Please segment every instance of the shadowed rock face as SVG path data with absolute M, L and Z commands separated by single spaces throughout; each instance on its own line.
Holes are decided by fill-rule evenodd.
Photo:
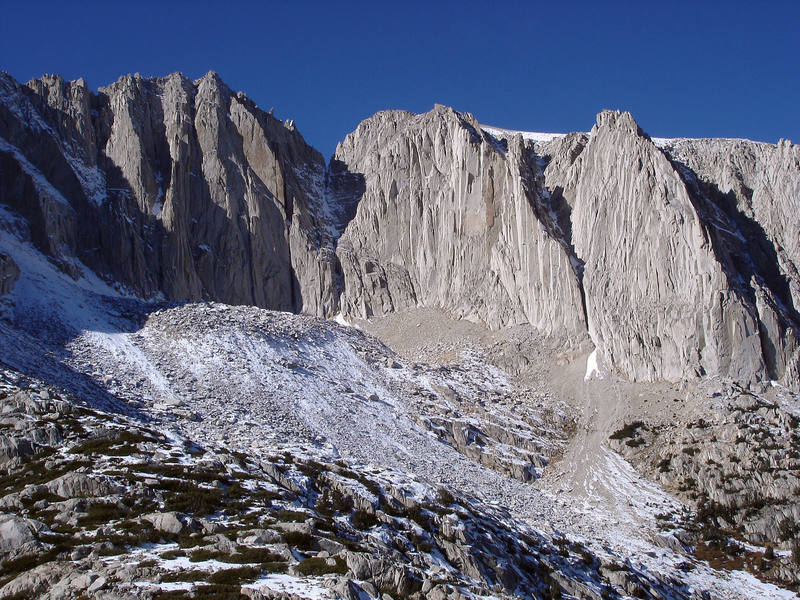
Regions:
M 774 378 L 797 390 L 800 229 L 795 213 L 800 193 L 800 149 L 788 142 L 773 145 L 737 140 L 672 140 L 656 145 L 627 113 L 603 111 L 592 131 L 537 142 L 512 133 L 487 133 L 472 116 L 440 106 L 423 115 L 386 110 L 365 121 L 340 144 L 329 166 L 291 125 L 279 122 L 211 73 L 193 82 L 178 74 L 156 79 L 127 76 L 94 94 L 82 79 L 71 83 L 53 75 L 21 85 L 5 74 L 0 75 L 0 203 L 23 218 L 33 243 L 74 278 L 84 266 L 142 296 L 184 300 L 204 299 L 329 316 L 338 312 L 364 317 L 425 305 L 495 328 L 528 322 L 574 349 L 590 336 L 597 349 L 600 367 L 637 380 L 675 380 L 715 374 L 747 383 Z
M 12 291 L 20 273 L 19 268 L 10 256 L 4 254 L 0 254 L 0 297 L 5 295 Z

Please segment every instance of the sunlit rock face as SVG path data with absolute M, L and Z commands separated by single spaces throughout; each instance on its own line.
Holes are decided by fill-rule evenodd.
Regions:
M 320 315 L 378 316 L 412 307 L 434 307 L 494 329 L 528 323 L 573 351 L 594 344 L 599 368 L 636 380 L 680 380 L 717 375 L 748 384 L 775 379 L 797 390 L 800 229 L 795 213 L 800 197 L 800 150 L 787 140 L 775 145 L 739 140 L 651 140 L 628 113 L 603 111 L 590 132 L 561 135 L 526 134 L 482 127 L 474 117 L 439 105 L 424 115 L 385 110 L 365 121 L 339 145 L 329 164 L 305 141 L 291 122 L 281 123 L 211 73 L 194 82 L 179 74 L 149 79 L 128 75 L 94 94 L 83 80 L 69 82 L 52 75 L 21 85 L 4 73 L 0 77 L 0 196 L 9 230 L 24 229 L 30 241 L 75 279 L 87 268 L 138 296 L 183 301 L 202 299 Z M 8 286 L 16 276 L 8 266 Z
M 441 307 L 462 318 L 483 322 L 492 328 L 529 322 L 547 333 L 577 337 L 586 332 L 578 272 L 551 215 L 550 196 L 542 186 L 542 175 L 532 148 L 518 137 L 502 142 L 483 132 L 474 117 L 439 106 L 423 116 L 398 111 L 384 112 L 362 123 L 337 149 L 336 156 L 350 171 L 364 174 L 366 186 L 355 216 L 339 241 L 338 250 L 344 276 L 342 307 L 363 318 L 417 305 Z

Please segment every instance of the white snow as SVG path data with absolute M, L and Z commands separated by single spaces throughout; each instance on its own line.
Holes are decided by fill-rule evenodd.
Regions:
M 145 581 L 134 582 L 134 586 L 145 588 L 158 587 L 162 592 L 175 591 L 187 591 L 192 590 L 195 584 L 188 582 L 165 582 L 157 583 Z
M 342 312 L 338 312 L 332 319 L 332 320 L 340 325 L 347 327 L 351 327 L 357 329 L 361 329 L 357 325 L 348 321 Z
M 100 206 L 107 200 L 106 181 L 104 173 L 96 166 L 87 165 L 83 161 L 67 151 L 65 151 L 65 156 L 69 162 L 70 166 L 80 182 L 83 189 L 87 196 L 96 206 Z
M 584 378 L 585 382 L 594 377 L 600 377 L 600 372 L 598 367 L 597 356 L 597 350 L 595 349 L 588 355 L 587 360 L 586 370 Z
M 98 296 L 121 297 L 123 294 L 100 279 L 96 274 L 77 259 L 73 259 L 75 265 L 79 267 L 83 274 L 79 279 L 75 280 L 59 270 L 29 242 L 22 241 L 18 237 L 4 233 L 0 238 L 0 250 L 10 255 L 21 269 L 20 279 L 11 294 L 26 303 L 35 302 L 39 305 L 51 307 L 57 302 L 59 310 L 67 311 L 66 317 L 81 312 L 93 322 L 102 317 L 105 311 L 97 305 L 81 307 L 81 295 L 88 294 Z M 19 217 L 0 205 L 0 230 L 4 224 L 13 230 L 20 221 Z M 85 311 L 76 311 L 77 308 L 85 308 Z
M 540 143 L 546 143 L 564 137 L 569 134 L 563 133 L 529 132 L 483 125 L 480 125 L 482 130 L 494 137 L 500 139 L 513 137 L 520 134 L 524 139 Z M 757 144 L 768 144 L 765 142 L 759 142 L 743 138 L 693 138 L 679 137 L 673 138 L 651 137 L 652 142 L 659 148 L 665 148 L 681 142 L 709 140 L 719 140 L 727 142 L 741 142 Z
M 657 147 L 662 148 L 674 145 L 681 142 L 689 142 L 717 140 L 725 142 L 741 142 L 750 144 L 767 145 L 774 145 L 767 142 L 763 142 L 752 140 L 745 138 L 720 138 L 716 137 L 704 138 L 694 138 L 680 137 L 672 138 L 652 137 L 650 138 Z
M 284 574 L 272 574 L 259 579 L 252 583 L 242 586 L 246 589 L 261 590 L 265 589 L 282 594 L 293 594 L 297 596 L 311 600 L 323 600 L 337 597 L 332 591 L 319 584 L 316 580 L 296 577 Z
M 524 139 L 536 142 L 549 142 L 558 138 L 564 137 L 568 134 L 562 133 L 555 133 L 533 132 L 513 130 L 481 125 L 481 129 L 492 136 L 499 138 L 504 138 L 513 137 L 520 134 Z
M 16 89 L 14 85 L 6 75 L 0 73 L 0 102 L 22 123 L 27 127 L 37 132 L 45 131 L 53 135 L 55 133 L 52 129 L 41 117 L 36 109 L 34 109 L 29 100 Z

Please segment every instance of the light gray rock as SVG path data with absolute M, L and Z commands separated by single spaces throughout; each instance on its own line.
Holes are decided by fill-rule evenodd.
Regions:
M 351 184 L 351 193 L 360 196 L 353 217 L 337 245 L 344 278 L 341 306 L 348 313 L 365 318 L 416 306 L 437 306 L 457 316 L 499 327 L 527 321 L 545 333 L 576 341 L 587 329 L 596 347 L 601 366 L 635 380 L 680 380 L 708 375 L 726 376 L 746 384 L 778 378 L 791 388 L 798 385 L 796 286 L 797 225 L 788 213 L 796 202 L 800 177 L 796 147 L 783 140 L 778 146 L 727 140 L 685 140 L 659 149 L 627 113 L 604 111 L 590 134 L 576 133 L 535 144 L 511 133 L 490 137 L 471 116 L 438 106 L 424 116 L 389 110 L 366 120 L 338 146 L 335 158 L 352 177 L 362 176 L 363 186 Z M 693 169 L 738 199 L 738 212 Z
M 600 362 L 636 380 L 670 379 L 675 380 L 706 374 L 729 375 L 746 381 L 763 371 L 759 331 L 753 307 L 746 305 L 733 288 L 721 265 L 685 185 L 667 158 L 639 128 L 629 113 L 605 111 L 599 115 L 583 153 L 572 218 L 575 250 L 584 264 L 583 283 L 586 298 L 589 332 L 598 349 Z
M 266 114 L 241 93 L 233 93 L 213 71 L 194 83 L 178 73 L 154 80 L 128 75 L 93 95 L 83 80 L 68 82 L 57 76 L 46 76 L 23 86 L 4 73 L 0 77 L 0 201 L 24 216 L 29 224 L 32 241 L 71 274 L 77 276 L 76 257 L 103 275 L 149 298 L 160 293 L 173 300 L 215 299 L 232 304 L 252 304 L 268 308 L 326 314 L 336 311 L 335 258 L 319 221 L 324 214 L 325 163 L 320 154 L 305 143 L 297 130 Z
M 254 529 L 242 533 L 239 538 L 240 543 L 243 543 L 247 545 L 262 545 L 278 543 L 282 541 L 282 537 L 277 531 L 266 529 Z
M 151 523 L 156 530 L 167 533 L 178 534 L 182 532 L 186 529 L 186 525 L 182 521 L 175 512 L 167 512 L 165 513 L 154 513 L 142 516 L 142 519 Z
M 769 376 L 797 389 L 798 368 L 797 341 L 797 308 L 800 297 L 800 278 L 797 273 L 800 262 L 800 224 L 796 217 L 797 203 L 800 196 L 800 147 L 782 139 L 777 145 L 743 140 L 707 139 L 703 140 L 675 140 L 664 149 L 697 198 L 706 198 L 706 203 L 702 207 L 706 213 L 714 213 L 709 230 L 715 242 L 731 255 L 745 283 L 753 290 L 764 341 L 764 358 Z M 726 235 L 732 229 L 736 236 Z
M 47 483 L 44 487 L 52 493 L 65 498 L 101 497 L 124 492 L 125 488 L 115 483 L 107 477 L 93 477 L 83 473 L 75 472 L 69 472 Z
M 441 307 L 457 317 L 483 322 L 492 328 L 529 322 L 549 333 L 571 338 L 585 334 L 580 286 L 567 249 L 552 233 L 547 198 L 537 187 L 538 166 L 520 137 L 502 144 L 482 131 L 475 118 L 438 105 L 433 111 L 419 116 L 400 111 L 385 111 L 365 121 L 337 147 L 335 159 L 345 165 L 349 172 L 364 176 L 364 190 L 354 217 L 339 240 L 338 251 L 344 278 L 342 310 L 363 318 L 416 306 Z
M 35 449 L 30 439 L 18 436 L 8 436 L 0 434 L 0 464 L 5 464 L 11 461 L 14 461 L 33 454 Z
M 36 533 L 44 528 L 41 523 L 12 514 L 0 514 L 0 553 L 4 554 L 14 550 L 26 544 L 37 541 Z
M 19 268 L 10 256 L 0 253 L 0 297 L 5 295 L 12 291 L 19 277 L 20 273 Z

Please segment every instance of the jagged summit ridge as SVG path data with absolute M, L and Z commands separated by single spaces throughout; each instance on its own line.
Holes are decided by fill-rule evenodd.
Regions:
M 258 109 L 252 101 L 231 91 L 213 71 L 194 82 L 179 73 L 151 80 L 127 75 L 93 95 L 84 84 L 47 76 L 22 87 L 7 76 L 2 77 L 4 126 L 1 136 L 5 144 L 24 156 L 29 169 L 11 164 L 4 170 L 8 191 L 2 200 L 37 225 L 31 234 L 39 247 L 67 265 L 77 258 L 92 269 L 146 297 L 161 295 L 175 300 L 212 299 L 291 310 L 324 311 L 320 284 L 306 290 L 306 277 L 325 276 L 325 259 L 319 259 L 323 194 L 315 180 L 324 178 L 325 166 L 321 155 L 305 143 L 299 133 Z M 25 193 L 26 178 L 51 184 L 65 201 L 45 206 L 42 192 Z M 43 213 L 60 210 L 58 219 Z
M 474 116 L 439 105 L 422 115 L 396 110 L 376 113 L 342 141 L 329 165 L 290 124 L 281 123 L 211 72 L 193 82 L 178 72 L 162 78 L 123 77 L 94 94 L 82 79 L 71 83 L 50 75 L 21 86 L 5 73 L 0 78 L 0 203 L 23 218 L 31 241 L 76 278 L 84 266 L 142 296 L 182 300 L 213 300 L 330 316 L 340 312 L 365 318 L 414 307 L 434 307 L 493 328 L 529 323 L 578 354 L 595 345 L 600 368 L 637 380 L 675 380 L 713 375 L 747 383 L 772 379 L 798 386 L 798 234 L 793 213 L 800 185 L 799 148 L 783 140 L 778 146 L 738 140 L 652 140 L 627 112 L 601 111 L 590 133 L 539 136 L 482 126 Z
M 550 333 L 580 336 L 582 308 L 578 285 L 566 250 L 541 227 L 547 211 L 535 193 L 537 166 L 524 158 L 530 150 L 512 141 L 503 152 L 474 118 L 441 106 L 424 115 L 378 115 L 376 120 L 358 129 L 339 146 L 335 159 L 347 164 L 350 171 L 365 173 L 365 191 L 354 217 L 338 244 L 344 277 L 342 303 L 344 310 L 366 317 L 417 305 L 444 307 L 463 318 L 485 322 L 491 327 L 530 322 Z M 554 305 L 564 306 L 558 315 L 548 308 Z
M 734 214 L 725 225 L 709 212 L 719 199 L 692 188 L 693 176 L 647 136 L 628 112 L 602 111 L 590 133 L 526 141 L 522 135 L 506 136 L 502 146 L 475 131 L 476 122 L 438 108 L 423 116 L 380 114 L 350 135 L 337 151 L 337 159 L 366 176 L 366 192 L 339 246 L 344 275 L 343 307 L 364 317 L 418 304 L 441 306 L 465 318 L 480 320 L 493 327 L 528 321 L 548 333 L 589 334 L 605 367 L 637 380 L 680 379 L 716 374 L 742 381 L 779 378 L 789 383 L 796 371 L 796 319 L 792 301 L 771 302 L 763 284 L 770 270 L 775 287 L 796 280 L 787 258 L 782 272 L 750 259 L 746 234 L 719 235 L 739 228 Z M 765 165 L 786 148 L 758 144 Z M 783 177 L 796 182 L 799 175 L 788 160 Z M 789 203 L 798 196 L 781 188 L 779 194 Z M 701 140 L 681 142 L 678 147 L 707 144 Z M 495 228 L 506 219 L 515 226 Z M 754 173 L 762 166 L 754 163 L 747 172 Z M 749 152 L 750 144 L 734 146 Z M 773 224 L 776 241 L 781 235 Z

